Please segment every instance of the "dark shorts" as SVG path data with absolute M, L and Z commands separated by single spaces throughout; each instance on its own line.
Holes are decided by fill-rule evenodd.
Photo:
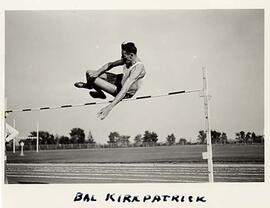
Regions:
M 123 74 L 116 74 L 108 72 L 105 73 L 107 76 L 106 82 L 107 81 L 112 84 L 116 86 L 117 88 L 117 90 L 115 96 L 119 93 L 122 88 L 122 86 L 121 82 L 123 78 Z M 126 99 L 126 98 L 130 98 L 134 95 L 130 93 L 127 93 L 125 97 L 123 98 Z
M 123 78 L 123 74 L 115 74 L 108 72 L 105 73 L 107 77 L 106 81 L 107 81 L 112 84 L 116 86 L 117 88 L 117 93 L 121 90 L 122 86 L 121 82 Z

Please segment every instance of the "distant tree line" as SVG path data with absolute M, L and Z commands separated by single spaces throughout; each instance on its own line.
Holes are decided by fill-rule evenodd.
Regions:
M 96 143 L 93 138 L 91 131 L 90 130 L 87 138 L 86 140 L 86 136 L 84 130 L 80 128 L 72 128 L 69 134 L 69 138 L 68 136 L 62 136 L 50 134 L 49 132 L 45 131 L 39 131 L 39 144 L 42 145 L 51 145 L 56 144 L 54 145 L 65 144 L 83 144 L 87 143 L 94 144 Z M 29 138 L 29 139 L 24 140 L 24 144 L 27 145 L 34 145 L 36 144 L 36 140 L 34 139 Z M 29 137 L 37 137 L 37 132 L 35 131 L 31 131 Z
M 177 141 L 176 136 L 175 138 L 174 134 L 171 134 L 166 137 L 166 143 L 160 144 L 162 143 L 158 143 L 158 137 L 157 133 L 156 133 L 148 130 L 143 133 L 145 134 L 139 134 L 134 137 L 133 143 L 129 140 L 131 136 L 121 135 L 117 132 L 111 132 L 109 136 L 109 140 L 106 142 L 108 143 L 110 147 L 126 147 L 130 145 L 131 144 L 133 144 L 133 146 L 142 147 L 148 146 L 165 145 L 177 145 L 175 144 L 183 145 L 188 144 L 187 140 L 184 138 L 180 138 L 177 143 Z
M 256 135 L 253 131 L 252 133 L 250 132 L 245 133 L 244 131 L 239 131 L 241 132 L 236 133 L 236 138 L 235 138 L 238 143 L 252 143 L 250 144 L 257 143 L 264 143 L 264 136 L 260 135 Z
M 229 141 L 225 132 L 219 132 L 215 130 L 211 130 L 211 142 L 214 144 L 218 144 L 237 143 L 251 144 L 258 143 L 264 143 L 264 137 L 261 135 L 256 135 L 253 131 L 252 133 L 250 132 L 244 133 L 246 132 L 242 131 L 235 133 L 235 137 L 236 136 L 233 141 Z M 199 134 L 197 137 L 197 140 L 199 144 L 205 144 L 206 142 L 206 132 L 200 129 Z
M 147 130 L 148 131 L 145 131 L 143 135 L 139 134 L 135 136 L 133 144 L 135 145 L 133 146 L 154 146 L 156 145 L 158 140 L 158 136 L 155 132 L 151 132 Z M 131 143 L 129 139 L 130 139 L 130 136 L 122 135 L 121 135 L 117 132 L 111 132 L 109 136 L 109 141 L 107 142 L 110 146 L 115 147 L 127 147 Z
M 198 144 L 206 144 L 206 133 L 204 130 L 200 130 L 196 139 L 198 141 L 194 143 L 189 142 L 184 138 L 177 138 L 173 133 L 168 135 L 165 139 L 166 139 L 165 143 L 158 143 L 159 138 L 156 132 L 146 130 L 143 134 L 139 134 L 134 137 L 132 142 L 130 136 L 126 135 L 121 135 L 117 132 L 111 132 L 108 136 L 107 146 L 112 147 L 122 147 L 135 146 L 140 147 L 162 145 L 169 145 L 167 146 L 175 145 Z M 95 146 L 96 142 L 90 130 L 87 137 L 83 129 L 79 128 L 72 128 L 70 131 L 69 136 L 65 136 L 53 135 L 46 131 L 39 131 L 39 145 L 58 145 L 81 144 L 91 144 Z M 211 140 L 213 144 L 243 143 L 247 144 L 262 143 L 264 142 L 264 137 L 260 135 L 257 135 L 253 132 L 247 132 L 241 131 L 236 133 L 234 140 L 229 141 L 227 135 L 223 132 L 219 132 L 215 130 L 211 130 Z M 24 145 L 36 145 L 36 140 L 31 138 L 24 140 Z M 36 137 L 38 132 L 33 131 L 28 135 L 31 137 Z

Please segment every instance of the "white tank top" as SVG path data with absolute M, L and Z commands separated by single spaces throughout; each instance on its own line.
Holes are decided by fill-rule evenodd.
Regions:
M 128 93 L 132 93 L 132 94 L 136 92 L 140 87 L 142 82 L 142 79 L 145 75 L 145 70 L 143 70 L 140 75 L 138 79 L 135 83 L 133 83 L 128 92 Z M 123 78 L 121 82 L 122 86 L 126 80 L 130 75 L 130 72 L 131 74 L 132 70 L 134 70 L 136 65 L 140 64 L 144 64 L 141 62 L 137 62 L 129 68 L 126 67 L 126 65 L 124 65 L 123 70 Z

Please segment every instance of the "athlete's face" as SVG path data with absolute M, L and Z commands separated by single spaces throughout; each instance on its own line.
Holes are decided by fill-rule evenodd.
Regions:
M 129 53 L 124 50 L 122 50 L 122 58 L 125 62 L 126 63 L 131 63 L 134 55 L 133 53 Z

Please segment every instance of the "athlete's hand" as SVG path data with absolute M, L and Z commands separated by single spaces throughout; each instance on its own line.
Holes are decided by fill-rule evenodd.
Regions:
M 100 110 L 97 115 L 101 120 L 105 119 L 108 115 L 112 109 L 113 108 L 109 105 L 105 107 Z
M 99 73 L 100 72 L 96 71 L 94 72 L 90 74 L 89 73 L 89 78 L 92 80 L 96 79 L 99 75 Z
M 100 74 L 100 72 L 98 71 L 89 70 L 86 72 L 87 80 L 88 81 L 94 81 Z

